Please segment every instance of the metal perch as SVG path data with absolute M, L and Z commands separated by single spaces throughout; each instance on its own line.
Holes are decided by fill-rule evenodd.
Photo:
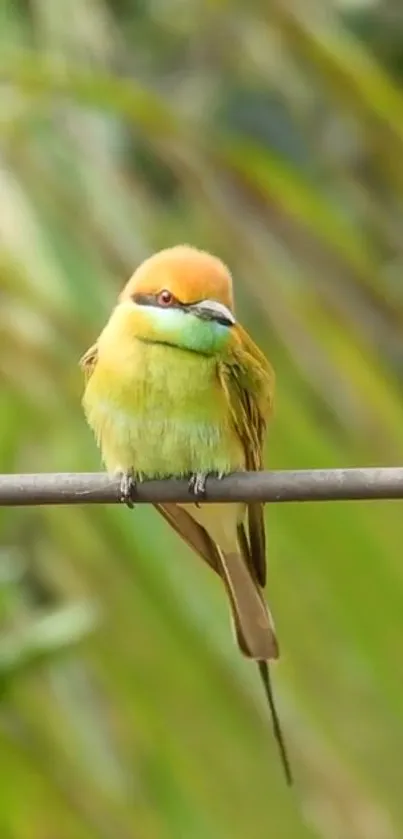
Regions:
M 276 502 L 396 499 L 403 498 L 403 467 L 380 467 L 324 470 L 268 471 L 230 474 L 219 481 L 216 477 L 207 478 L 205 502 L 251 501 Z M 45 473 L 41 474 L 12 474 L 0 475 L 0 506 L 11 506 L 116 503 L 120 502 L 120 477 L 101 473 Z M 171 479 L 146 481 L 137 484 L 135 502 L 140 503 L 182 503 L 194 501 L 186 479 Z

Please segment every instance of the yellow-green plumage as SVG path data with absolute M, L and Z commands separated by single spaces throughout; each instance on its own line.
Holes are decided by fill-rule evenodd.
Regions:
M 244 468 L 245 458 L 241 443 L 234 429 L 226 397 L 218 379 L 216 358 L 160 344 L 148 343 L 131 338 L 128 346 L 108 334 L 101 337 L 98 347 L 98 362 L 88 383 L 84 405 L 89 423 L 94 429 L 101 447 L 106 467 L 111 470 L 125 471 L 131 468 L 150 477 L 197 472 L 214 472 L 225 473 Z

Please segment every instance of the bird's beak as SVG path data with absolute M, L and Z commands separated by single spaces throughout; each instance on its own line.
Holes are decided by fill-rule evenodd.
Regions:
M 193 314 L 202 319 L 215 321 L 226 326 L 233 326 L 236 322 L 234 315 L 225 305 L 217 301 L 209 299 L 206 299 L 198 302 L 187 307 Z

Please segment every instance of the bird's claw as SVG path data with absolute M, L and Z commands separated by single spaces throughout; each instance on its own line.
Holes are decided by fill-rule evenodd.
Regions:
M 128 471 L 122 474 L 120 486 L 120 499 L 122 503 L 127 505 L 129 509 L 133 509 L 134 505 L 133 500 L 135 496 L 136 486 L 136 482 L 132 472 Z
M 203 499 L 206 494 L 206 485 L 207 475 L 203 473 L 196 473 L 192 474 L 189 480 L 189 489 L 192 494 L 198 499 Z M 195 502 L 197 506 L 200 506 L 199 503 Z

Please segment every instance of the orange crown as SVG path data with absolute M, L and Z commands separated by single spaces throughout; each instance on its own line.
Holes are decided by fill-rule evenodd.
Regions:
M 136 293 L 158 294 L 162 289 L 168 289 L 181 302 L 188 304 L 204 299 L 213 299 L 226 305 L 229 309 L 233 311 L 233 302 L 232 279 L 230 272 L 221 260 L 206 252 L 187 245 L 180 245 L 160 251 L 144 261 L 136 270 L 121 293 L 119 300 L 126 300 Z

